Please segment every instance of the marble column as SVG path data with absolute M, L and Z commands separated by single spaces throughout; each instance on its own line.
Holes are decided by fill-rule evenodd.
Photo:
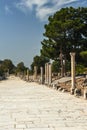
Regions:
M 71 87 L 71 94 L 74 94 L 75 86 L 75 53 L 73 52 L 70 53 L 71 59 L 71 84 L 72 82 Z
M 37 78 L 37 66 L 34 66 L 34 80 L 38 79 Z
M 47 62 L 45 65 L 45 84 L 47 84 Z
M 51 85 L 52 81 L 52 66 L 50 62 L 49 64 L 49 85 Z
M 49 83 L 49 63 L 47 63 L 47 81 L 46 79 L 48 85 Z
M 41 69 L 41 84 L 45 83 L 44 82 L 44 78 L 43 71 L 43 67 L 39 68 Z
M 7 76 L 8 78 L 10 74 L 9 73 L 9 68 L 7 72 Z
M 29 69 L 27 69 L 27 81 L 29 81 Z
M 60 56 L 61 68 L 61 77 L 64 77 L 64 71 L 63 60 L 63 56 L 64 56 L 61 51 L 59 58 Z

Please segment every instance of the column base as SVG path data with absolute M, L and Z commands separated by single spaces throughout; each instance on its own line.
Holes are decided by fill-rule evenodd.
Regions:
M 87 89 L 85 89 L 84 92 L 84 99 L 87 99 Z
M 74 95 L 74 90 L 76 89 L 72 88 L 71 89 L 71 95 Z

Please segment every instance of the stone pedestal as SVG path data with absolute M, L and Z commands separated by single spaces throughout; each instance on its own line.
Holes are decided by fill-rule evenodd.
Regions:
M 41 69 L 41 80 L 40 81 L 42 85 L 44 82 L 44 78 L 43 71 L 43 67 L 39 68 Z
M 71 57 L 71 94 L 74 94 L 75 86 L 75 53 L 73 52 L 70 53 Z

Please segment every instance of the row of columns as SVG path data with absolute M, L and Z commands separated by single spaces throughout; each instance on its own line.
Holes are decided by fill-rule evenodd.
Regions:
M 71 59 L 71 83 L 72 81 L 71 86 L 71 92 L 73 95 L 75 88 L 75 53 L 70 53 Z M 51 85 L 52 79 L 52 67 L 51 63 L 46 63 L 45 66 L 45 84 Z M 43 67 L 40 68 L 41 72 L 40 81 L 42 85 L 44 82 L 44 76 Z M 37 78 L 37 66 L 34 66 L 34 80 L 38 79 Z
M 41 72 L 40 79 L 40 83 L 43 84 L 44 83 L 48 85 L 51 85 L 52 81 L 52 67 L 51 63 L 46 63 L 45 66 L 45 78 L 44 76 L 44 72 L 43 67 L 40 68 Z M 70 52 L 71 60 L 71 94 L 74 94 L 76 88 L 75 81 L 75 54 L 73 51 L 71 54 Z M 35 66 L 34 69 L 34 80 L 38 79 L 37 78 L 37 66 Z M 84 92 L 84 98 L 87 98 L 87 90 L 85 91 Z M 28 69 L 27 73 L 28 81 L 29 79 L 29 71 Z
M 52 74 L 51 63 L 46 63 L 45 66 L 45 77 L 44 76 L 44 70 L 42 66 L 40 69 L 41 72 L 40 77 L 40 83 L 43 84 L 44 83 L 48 85 L 51 85 L 52 79 Z M 34 80 L 38 79 L 37 78 L 37 66 L 35 66 L 34 69 Z M 45 79 L 44 81 L 44 77 Z

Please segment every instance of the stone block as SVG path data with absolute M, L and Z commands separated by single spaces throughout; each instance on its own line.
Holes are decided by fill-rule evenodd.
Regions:
M 81 96 L 81 89 L 76 88 L 74 92 L 74 95 L 77 96 Z
M 84 91 L 84 99 L 87 99 L 87 88 L 85 88 Z

